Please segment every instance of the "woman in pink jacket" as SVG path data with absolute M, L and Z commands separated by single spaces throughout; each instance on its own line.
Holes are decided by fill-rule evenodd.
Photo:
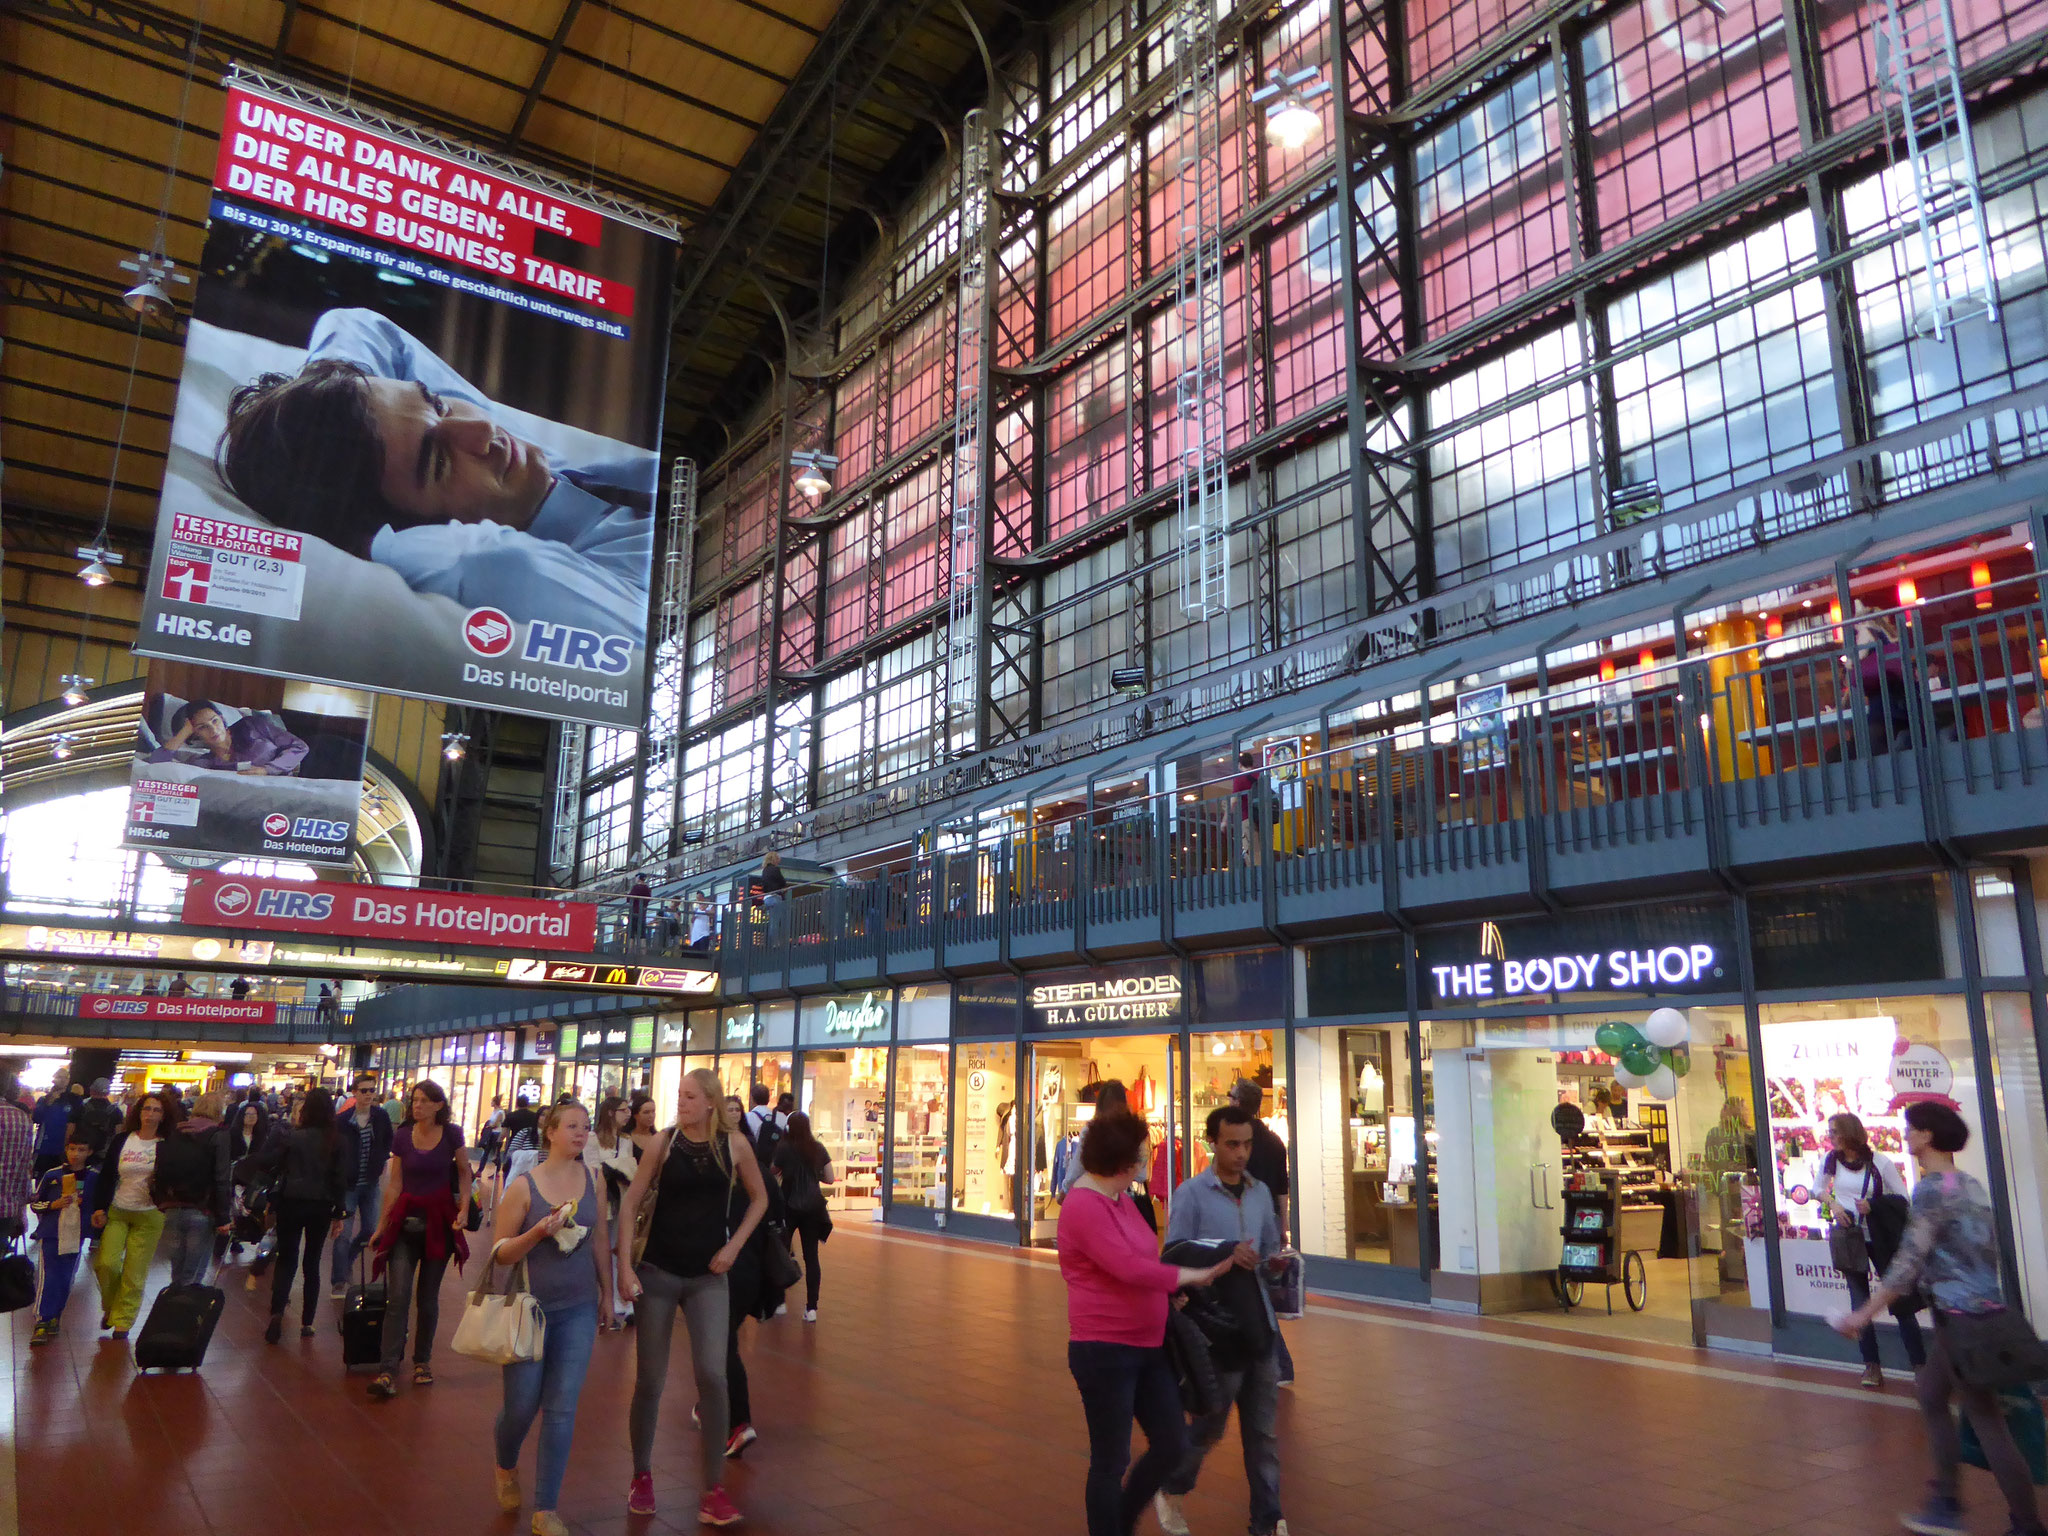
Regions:
M 1136 1210 L 1127 1191 L 1145 1166 L 1150 1130 L 1143 1119 L 1127 1113 L 1098 1114 L 1084 1134 L 1079 1155 L 1083 1172 L 1069 1189 L 1059 1217 L 1058 1252 L 1068 1291 L 1070 1331 L 1069 1366 L 1080 1390 L 1091 1442 L 1085 1497 L 1088 1536 L 1131 1536 L 1139 1517 L 1185 1451 L 1188 1436 L 1177 1381 L 1163 1346 L 1170 1294 L 1181 1287 L 1207 1285 L 1231 1266 L 1230 1258 L 1207 1270 L 1184 1268 L 1160 1261 L 1156 1237 Z M 1148 1449 L 1132 1467 L 1131 1432 L 1134 1419 L 1147 1434 Z

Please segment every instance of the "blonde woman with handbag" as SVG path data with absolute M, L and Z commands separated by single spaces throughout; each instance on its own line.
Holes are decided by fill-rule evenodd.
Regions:
M 496 1203 L 494 1264 L 523 1266 L 525 1284 L 539 1305 L 545 1324 L 540 1358 L 503 1365 L 503 1405 L 495 1426 L 497 1502 L 508 1513 L 518 1513 L 522 1503 L 516 1468 L 523 1442 L 537 1415 L 541 1418 L 532 1536 L 566 1536 L 567 1527 L 555 1512 L 572 1440 L 576 1410 L 598 1332 L 612 1330 L 611 1253 L 604 1198 L 582 1155 L 591 1132 L 586 1111 L 574 1102 L 555 1105 L 542 1118 L 537 1132 L 545 1155 L 539 1163 L 507 1185 Z
M 635 1301 L 637 1375 L 630 1416 L 634 1474 L 628 1501 L 629 1513 L 654 1514 L 651 1468 L 654 1433 L 669 1362 L 675 1317 L 681 1310 L 689 1336 L 698 1397 L 703 1483 L 698 1522 L 716 1527 L 737 1524 L 741 1517 L 722 1486 L 729 1428 L 726 1359 L 730 1296 L 727 1277 L 768 1209 L 767 1187 L 751 1148 L 722 1104 L 723 1092 L 713 1071 L 699 1068 L 686 1074 L 679 1093 L 677 1120 L 640 1161 L 619 1209 L 617 1267 L 622 1298 Z M 646 1201 L 654 1205 L 641 1256 L 632 1252 L 636 1215 Z M 742 1189 L 746 1199 L 745 1211 L 735 1220 L 733 1208 Z

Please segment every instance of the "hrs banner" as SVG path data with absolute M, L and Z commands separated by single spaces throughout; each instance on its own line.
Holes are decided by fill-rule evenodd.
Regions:
M 347 864 L 354 849 L 371 710 L 370 694 L 324 685 L 157 661 L 151 667 L 131 770 L 124 844 L 151 850 Z
M 281 97 L 231 83 L 138 648 L 144 654 L 609 725 L 640 722 L 674 240 L 667 233 L 524 180 L 513 168 L 433 151 Z

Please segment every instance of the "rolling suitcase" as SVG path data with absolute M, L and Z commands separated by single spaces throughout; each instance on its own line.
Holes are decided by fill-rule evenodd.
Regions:
M 200 1368 L 226 1302 L 222 1290 L 206 1284 L 169 1285 L 159 1293 L 134 1341 L 134 1357 L 138 1370 Z
M 357 1279 L 346 1288 L 339 1324 L 342 1337 L 344 1367 L 350 1371 L 376 1368 L 381 1362 L 382 1333 L 388 1294 L 384 1281 L 369 1282 L 366 1277 L 366 1261 L 359 1258 Z

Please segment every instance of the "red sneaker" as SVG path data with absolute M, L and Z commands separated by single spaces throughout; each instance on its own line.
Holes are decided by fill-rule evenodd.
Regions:
M 652 1486 L 651 1474 L 644 1473 L 634 1476 L 630 1487 L 627 1507 L 630 1514 L 650 1515 L 657 1512 Z
M 736 1459 L 742 1456 L 746 1448 L 759 1437 L 750 1424 L 742 1423 L 733 1430 L 728 1440 L 725 1452 L 727 1458 Z
M 743 1517 L 726 1493 L 725 1489 L 721 1486 L 712 1488 L 703 1495 L 700 1501 L 699 1518 L 700 1524 L 723 1527 L 739 1524 Z

